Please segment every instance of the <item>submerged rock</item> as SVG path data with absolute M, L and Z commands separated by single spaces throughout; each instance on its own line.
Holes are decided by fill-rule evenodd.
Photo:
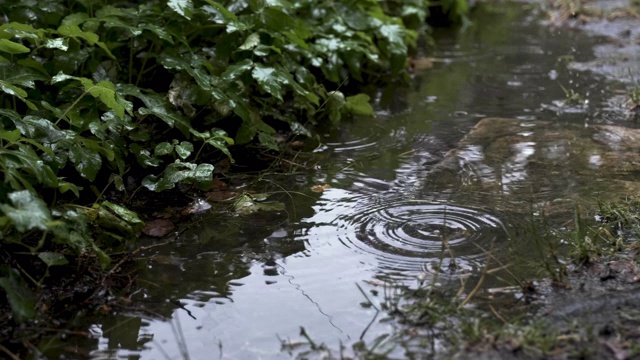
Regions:
M 477 196 L 495 204 L 499 209 L 518 210 L 542 209 L 546 212 L 572 211 L 575 202 L 592 203 L 598 199 L 613 199 L 640 193 L 640 183 L 635 175 L 640 168 L 640 130 L 610 125 L 583 126 L 560 124 L 547 121 L 528 121 L 509 118 L 483 118 L 461 139 L 455 148 L 449 151 L 441 162 L 435 165 L 432 170 L 458 183 L 458 187 L 464 196 Z M 567 187 L 570 195 L 566 195 Z

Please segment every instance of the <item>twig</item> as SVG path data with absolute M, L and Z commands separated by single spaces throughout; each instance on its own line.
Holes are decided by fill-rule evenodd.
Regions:
M 5 347 L 1 344 L 0 345 L 0 351 L 4 352 L 7 356 L 13 360 L 20 360 L 20 358 Z
M 126 261 L 140 253 L 147 250 L 166 245 L 170 242 L 169 241 L 161 243 L 152 245 L 144 247 L 141 247 L 128 254 L 115 265 L 103 278 L 101 284 L 104 286 L 106 279 L 113 275 Z
M 489 305 L 490 309 L 495 316 L 499 319 L 505 324 L 508 324 L 508 322 L 496 311 L 492 305 Z

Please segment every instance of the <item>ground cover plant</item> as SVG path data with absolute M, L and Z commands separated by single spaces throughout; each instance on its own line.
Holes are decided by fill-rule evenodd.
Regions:
M 226 159 L 232 162 L 234 148 L 253 143 L 277 152 L 276 134 L 311 137 L 310 125 L 323 122 L 337 123 L 347 115 L 374 115 L 369 97 L 357 90 L 367 85 L 407 78 L 407 59 L 433 7 L 428 0 L 396 1 L 228 0 L 152 0 L 141 2 L 93 0 L 64 1 L 38 0 L 17 1 L 0 0 L 0 166 L 4 178 L 0 185 L 0 258 L 0 286 L 3 290 L 0 343 L 16 338 L 15 343 L 35 351 L 36 328 L 32 320 L 47 313 L 58 318 L 64 310 L 51 307 L 63 300 L 83 308 L 100 306 L 100 297 L 131 285 L 132 277 L 121 272 L 128 256 L 114 252 L 129 248 L 144 222 L 131 208 L 143 193 L 173 190 L 177 185 L 210 183 L 217 162 Z M 454 21 L 466 12 L 466 0 L 446 0 L 437 2 L 438 14 Z M 51 297 L 51 291 L 64 286 L 84 289 L 71 291 Z M 13 350 L 2 345 L 0 350 L 13 357 Z

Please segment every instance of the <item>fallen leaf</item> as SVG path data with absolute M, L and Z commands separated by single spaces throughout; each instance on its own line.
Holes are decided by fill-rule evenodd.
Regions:
M 289 146 L 293 149 L 295 150 L 303 148 L 305 144 L 304 142 L 299 140 L 295 140 L 295 141 L 290 142 Z
M 188 206 L 184 208 L 181 212 L 181 216 L 186 216 L 195 214 L 203 212 L 211 208 L 211 204 L 209 204 L 206 200 L 202 199 L 196 199 Z
M 324 185 L 315 185 L 311 187 L 311 191 L 315 192 L 320 193 L 326 190 L 331 188 L 331 186 L 327 184 L 322 184 Z
M 156 237 L 163 237 L 170 233 L 170 232 L 176 228 L 173 222 L 167 219 L 155 219 L 145 223 L 145 225 L 142 230 L 143 233 L 149 236 Z
M 211 190 L 216 191 L 218 191 L 227 190 L 229 186 L 228 185 L 227 183 L 219 179 L 213 179 L 213 181 L 211 183 Z
M 209 201 L 219 202 L 228 200 L 238 195 L 238 193 L 237 192 L 229 191 L 217 191 L 215 192 L 209 192 L 205 193 L 206 199 Z

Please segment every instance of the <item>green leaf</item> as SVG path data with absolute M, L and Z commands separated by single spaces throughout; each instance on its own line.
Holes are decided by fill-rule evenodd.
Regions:
M 276 142 L 272 135 L 269 134 L 264 132 L 260 132 L 258 135 L 258 138 L 261 144 L 266 146 L 266 147 L 277 151 L 278 147 Z
M 241 126 L 236 134 L 236 138 L 235 136 L 236 143 L 241 144 L 245 144 L 250 142 L 255 136 L 257 132 L 256 128 L 249 125 L 245 122 L 243 122 L 242 126 Z
M 48 267 L 53 266 L 60 266 L 68 264 L 68 261 L 64 255 L 60 253 L 52 252 L 39 252 L 38 256 Z
M 10 131 L 4 130 L 0 130 L 0 139 L 6 140 L 7 141 L 11 143 L 17 141 L 21 136 L 21 131 L 18 129 L 17 129 Z
M 247 194 L 239 196 L 234 205 L 234 209 L 238 214 L 245 215 L 251 214 L 260 211 L 281 211 L 285 210 L 285 206 L 283 202 L 269 201 L 258 201 L 255 199 L 266 199 L 268 195 L 262 194 L 257 194 L 252 196 Z
M 163 156 L 172 153 L 174 149 L 174 145 L 168 142 L 163 142 L 156 145 L 154 152 L 154 156 Z
M 236 63 L 228 66 L 225 71 L 222 75 L 221 78 L 225 80 L 234 80 L 246 72 L 253 68 L 253 63 L 250 59 L 246 59 Z
M 23 232 L 34 229 L 47 230 L 48 223 L 52 221 L 51 215 L 47 206 L 42 199 L 38 197 L 28 190 L 23 190 L 10 193 L 8 197 L 12 204 L 12 206 L 8 204 L 0 204 L 0 208 L 12 221 L 15 227 L 19 232 Z
M 118 117 L 124 119 L 125 105 L 129 103 L 121 97 L 116 91 L 115 85 L 111 82 L 107 80 L 102 80 L 95 84 L 90 79 L 83 77 L 78 77 L 67 75 L 62 72 L 60 72 L 50 80 L 52 84 L 72 79 L 80 82 L 83 86 L 86 92 L 90 94 L 95 98 L 100 99 L 102 103 L 115 112 Z
M 193 12 L 193 3 L 189 0 L 169 0 L 167 4 L 170 8 L 182 16 L 189 20 L 191 19 Z
M 91 150 L 85 147 L 78 146 L 74 146 L 69 149 L 69 157 L 79 174 L 90 181 L 94 181 L 102 165 L 102 160 L 99 154 L 95 150 Z
M 358 94 L 358 95 L 346 97 L 346 102 L 345 106 L 348 111 L 356 115 L 369 116 L 375 116 L 375 112 L 370 104 L 370 97 L 365 94 Z
M 16 321 L 16 322 L 20 323 L 33 318 L 36 314 L 35 308 L 36 304 L 35 298 L 20 275 L 16 270 L 11 269 L 6 265 L 2 265 L 4 272 L 8 272 L 8 276 L 2 277 L 0 279 L 0 285 L 4 290 Z
M 16 96 L 20 98 L 25 98 L 28 96 L 27 95 L 26 91 L 7 82 L 2 80 L 0 80 L 0 90 L 5 93 L 11 95 Z
M 59 49 L 63 51 L 67 51 L 69 46 L 69 42 L 68 38 L 56 38 L 54 39 L 46 39 L 44 43 L 44 47 L 54 49 Z
M 178 183 L 185 182 L 202 182 L 211 181 L 214 168 L 214 165 L 203 163 L 204 164 L 183 163 L 177 161 L 167 166 L 161 178 L 151 175 L 142 180 L 142 185 L 148 188 L 149 190 L 158 192 L 174 188 Z
M 248 36 L 243 44 L 237 49 L 242 50 L 250 50 L 254 48 L 260 44 L 260 38 L 259 33 L 255 32 Z
M 407 54 L 407 47 L 404 40 L 405 32 L 405 28 L 399 25 L 395 24 L 386 24 L 381 26 L 379 30 L 380 35 L 384 38 L 387 42 L 386 46 L 388 51 L 392 54 L 405 55 Z
M 136 213 L 126 208 L 108 201 L 104 201 L 101 206 L 108 209 L 122 219 L 128 223 L 132 225 L 142 224 L 143 222 Z
M 116 99 L 116 95 L 115 86 L 111 81 L 103 80 L 94 85 L 86 83 L 83 83 L 87 92 L 89 92 L 93 97 L 98 98 L 108 107 L 115 112 L 116 115 L 122 119 L 124 116 L 124 106 Z
M 19 65 L 26 67 L 32 68 L 38 71 L 44 75 L 44 76 L 49 77 L 49 73 L 47 71 L 40 62 L 30 58 L 25 58 L 27 59 L 22 59 L 15 62 Z
M 0 79 L 0 91 L 4 92 L 4 93 L 18 97 L 22 101 L 32 110 L 38 110 L 35 104 L 26 99 L 27 95 L 26 91 L 7 82 Z
M 63 194 L 69 191 L 73 192 L 76 197 L 78 198 L 80 197 L 79 190 L 78 186 L 72 183 L 65 181 L 59 181 L 58 187 L 59 191 Z
M 283 93 L 282 84 L 287 82 L 287 79 L 279 72 L 274 68 L 265 66 L 261 64 L 256 64 L 252 72 L 252 76 L 257 82 L 260 88 L 265 91 L 277 98 L 278 100 L 283 101 L 282 94 Z
M 122 89 L 123 93 L 137 97 L 145 104 L 146 108 L 144 107 L 139 108 L 138 111 L 141 115 L 153 115 L 164 121 L 168 125 L 171 127 L 176 127 L 186 135 L 191 127 L 187 119 L 178 113 L 170 109 L 171 105 L 163 96 L 156 94 L 143 94 L 137 87 L 131 86 L 123 86 Z
M 175 150 L 178 156 L 183 160 L 190 156 L 190 154 L 194 151 L 194 147 L 190 142 L 186 141 L 183 141 L 179 144 L 175 145 Z
M 180 54 L 176 54 L 172 49 L 161 54 L 159 61 L 164 67 L 168 69 L 183 70 L 193 77 L 197 84 L 205 91 L 210 92 L 213 90 L 211 83 L 212 78 L 205 69 L 206 60 L 199 56 L 187 56 Z
M 23 45 L 19 43 L 14 42 L 7 39 L 0 39 L 0 51 L 2 51 L 11 54 L 16 54 L 27 53 L 31 51 L 30 49 Z
M 91 45 L 95 45 L 99 40 L 99 36 L 92 32 L 86 32 L 82 30 L 76 25 L 68 25 L 62 24 L 64 25 L 59 26 L 57 30 L 59 34 L 64 36 L 75 37 L 83 39 Z

